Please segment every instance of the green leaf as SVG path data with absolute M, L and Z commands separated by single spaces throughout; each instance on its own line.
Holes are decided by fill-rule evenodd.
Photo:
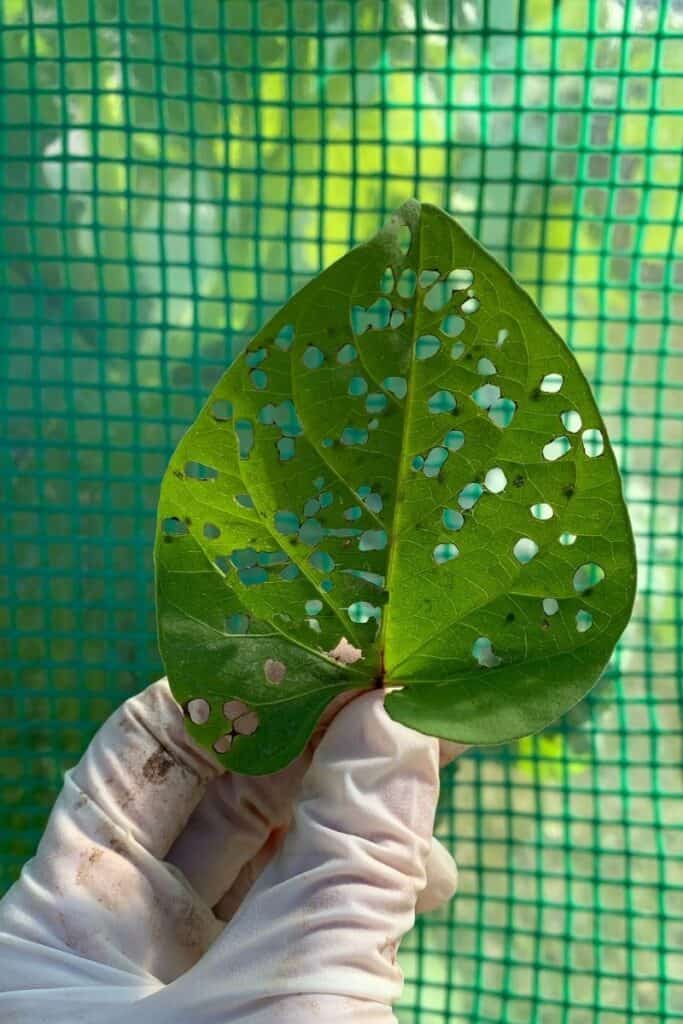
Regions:
M 229 368 L 173 456 L 162 484 L 156 552 L 158 620 L 161 650 L 174 694 L 186 710 L 189 731 L 239 773 L 264 773 L 282 767 L 301 751 L 325 706 L 337 694 L 352 688 L 395 687 L 384 702 L 391 717 L 426 733 L 470 743 L 496 744 L 538 731 L 573 706 L 597 680 L 630 616 L 635 586 L 635 554 L 616 464 L 599 412 L 574 357 L 507 272 L 450 217 L 436 207 L 409 201 L 371 241 L 346 254 L 291 299 Z

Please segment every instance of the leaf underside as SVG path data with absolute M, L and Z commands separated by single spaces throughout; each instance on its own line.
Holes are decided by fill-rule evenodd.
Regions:
M 160 647 L 174 695 L 184 707 L 188 731 L 233 771 L 257 775 L 282 768 L 302 750 L 329 700 L 348 689 L 392 686 L 384 704 L 392 718 L 428 734 L 474 744 L 499 743 L 538 731 L 572 707 L 597 680 L 629 618 L 636 584 L 633 543 L 615 459 L 588 384 L 569 350 L 509 274 L 444 211 L 410 200 L 369 243 L 356 247 L 296 294 L 256 336 L 219 382 L 198 418 L 179 444 L 162 483 L 155 554 Z

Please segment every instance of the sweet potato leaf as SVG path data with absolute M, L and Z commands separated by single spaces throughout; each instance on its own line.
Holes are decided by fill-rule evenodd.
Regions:
M 371 241 L 354 249 L 296 294 L 259 333 L 225 374 L 173 455 L 162 484 L 155 555 L 160 646 L 173 692 L 186 711 L 188 730 L 234 771 L 259 774 L 279 769 L 300 753 L 328 701 L 346 689 L 395 686 L 384 700 L 390 716 L 425 733 L 475 744 L 499 743 L 538 731 L 572 707 L 597 680 L 630 616 L 636 583 L 632 538 L 615 459 L 588 384 L 569 350 L 511 276 L 445 212 L 409 200 Z

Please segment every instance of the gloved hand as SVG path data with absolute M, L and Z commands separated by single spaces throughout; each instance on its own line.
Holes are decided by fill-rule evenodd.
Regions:
M 125 702 L 102 726 L 79 763 L 67 773 L 36 854 L 0 904 L 0 1021 L 15 1024 L 303 1024 L 351 1021 L 355 1024 L 389 1024 L 403 981 L 395 956 L 400 940 L 413 924 L 415 911 L 433 909 L 452 896 L 456 885 L 456 863 L 432 835 L 439 784 L 439 765 L 463 750 L 397 724 L 385 713 L 381 691 L 352 697 L 297 761 L 275 776 L 257 777 L 229 775 L 189 737 L 165 679 Z

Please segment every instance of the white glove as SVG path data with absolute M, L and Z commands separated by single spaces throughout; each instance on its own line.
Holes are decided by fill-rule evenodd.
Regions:
M 294 764 L 267 778 L 229 775 L 189 737 L 165 679 L 125 702 L 102 726 L 79 763 L 67 773 L 36 854 L 0 904 L 0 1021 L 16 1024 L 315 1024 L 352 1021 L 356 1024 L 390 1024 L 403 979 L 395 958 L 398 945 L 419 910 L 435 909 L 454 894 L 457 876 L 454 860 L 432 836 L 441 765 L 465 749 L 423 735 L 390 720 L 380 691 L 352 697 Z

